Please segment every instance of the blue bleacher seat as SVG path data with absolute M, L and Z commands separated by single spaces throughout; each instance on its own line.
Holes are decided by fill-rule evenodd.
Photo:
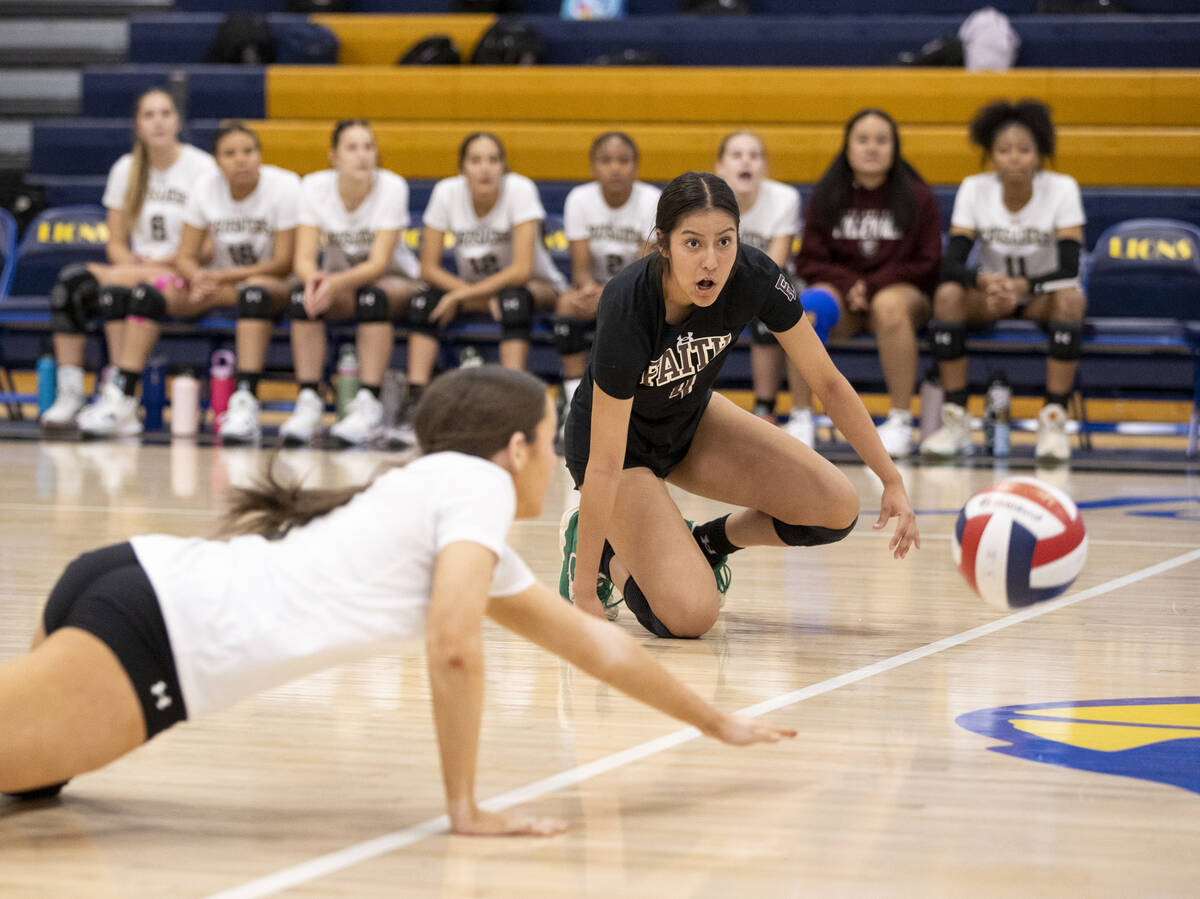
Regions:
M 0 302 L 4 301 L 9 294 L 15 267 L 18 226 L 16 221 L 7 210 L 0 208 Z
M 1200 228 L 1186 222 L 1157 218 L 1145 218 L 1123 222 L 1106 230 L 1100 237 L 1092 254 L 1087 283 L 1089 316 L 1139 317 L 1200 321 Z
M 16 271 L 11 291 L 12 296 L 47 296 L 62 267 L 73 262 L 104 261 L 108 232 L 105 209 L 97 204 L 51 208 L 42 213 L 30 224 L 17 249 Z
M 85 69 L 82 81 L 82 100 L 81 115 L 87 117 L 130 117 L 137 97 L 146 90 L 156 87 L 168 88 L 172 74 L 183 77 L 186 87 L 186 115 L 191 118 L 237 118 L 260 119 L 266 116 L 265 87 L 265 68 L 258 66 L 224 65 L 196 65 L 181 69 L 176 66 L 154 65 L 127 65 L 123 66 L 96 66 Z
M 130 20 L 128 59 L 130 63 L 168 63 L 174 65 L 200 64 L 206 62 L 208 53 L 224 15 L 220 13 L 174 13 L 170 14 L 137 16 Z M 331 31 L 308 20 L 307 16 L 299 14 L 275 13 L 269 15 L 269 21 L 276 40 L 276 62 L 282 64 L 333 64 L 337 62 L 338 41 Z

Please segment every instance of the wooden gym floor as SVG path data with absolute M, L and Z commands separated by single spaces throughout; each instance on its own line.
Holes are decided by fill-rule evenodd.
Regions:
M 1056 470 L 1037 474 L 1069 491 L 1083 507 L 1091 543 L 1088 565 L 1066 597 L 1015 615 L 993 610 L 972 595 L 951 564 L 949 545 L 955 513 L 969 495 L 1003 473 L 985 467 L 904 467 L 922 529 L 924 548 L 898 563 L 870 526 L 877 514 L 878 485 L 862 466 L 845 465 L 864 501 L 859 529 L 840 545 L 814 550 L 746 550 L 733 558 L 733 585 L 719 624 L 699 641 L 660 641 L 646 635 L 626 610 L 618 622 L 677 675 L 725 710 L 747 709 L 800 731 L 792 743 L 741 749 L 723 748 L 636 704 L 495 627 L 487 629 L 488 689 L 478 783 L 478 798 L 569 818 L 572 830 L 551 840 L 447 837 L 421 646 L 307 678 L 171 731 L 105 770 L 76 778 L 57 801 L 22 807 L 0 798 L 0 895 L 85 897 L 314 896 L 484 896 L 1112 895 L 1195 896 L 1200 866 L 1200 482 L 1195 475 Z M 252 475 L 264 453 L 175 445 L 11 441 L 0 444 L 0 660 L 23 651 L 47 592 L 63 566 L 81 550 L 152 531 L 209 534 L 227 487 Z M 562 472 L 540 520 L 516 525 L 511 540 L 545 582 L 557 581 L 557 522 L 572 493 Z M 283 462 L 326 485 L 364 478 L 382 455 L 295 450 Z M 680 494 L 684 514 L 703 520 L 720 510 L 712 502 Z

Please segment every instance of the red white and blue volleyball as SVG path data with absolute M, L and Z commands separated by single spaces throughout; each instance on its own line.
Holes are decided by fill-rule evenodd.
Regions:
M 961 509 L 956 523 L 952 547 L 953 561 L 973 590 L 988 603 L 1002 608 L 1017 609 L 1057 597 L 1068 589 L 1082 570 L 1087 554 L 1087 534 L 1077 506 L 1065 492 L 1031 477 L 1013 477 L 995 483 L 974 495 Z

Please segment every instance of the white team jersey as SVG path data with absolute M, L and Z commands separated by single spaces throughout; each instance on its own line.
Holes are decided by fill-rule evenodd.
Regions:
M 376 654 L 423 633 L 437 555 L 450 543 L 465 541 L 482 544 L 498 557 L 489 593 L 497 597 L 522 592 L 535 582 L 532 573 L 505 541 L 515 513 L 516 497 L 511 475 L 492 462 L 460 453 L 444 452 L 426 456 L 384 474 L 350 502 L 274 541 L 254 534 L 221 541 L 156 535 L 135 537 L 130 542 L 159 599 L 189 717 L 223 708 L 245 697 L 331 665 Z
M 127 223 L 130 236 L 130 248 L 133 253 L 151 259 L 167 258 L 175 253 L 181 237 L 185 211 L 190 195 L 198 185 L 219 172 L 215 160 L 207 153 L 189 144 L 182 144 L 179 157 L 171 167 L 164 170 L 150 169 L 146 197 L 136 223 Z M 132 164 L 132 154 L 125 154 L 113 165 L 107 180 L 102 202 L 107 209 L 122 210 Z
M 259 181 L 253 192 L 241 200 L 233 200 L 228 182 L 222 173 L 212 176 L 191 193 L 185 212 L 185 223 L 195 228 L 210 231 L 213 240 L 214 256 L 209 268 L 219 270 L 262 263 L 270 259 L 273 251 L 275 233 L 297 227 L 300 179 L 295 173 L 270 165 L 262 165 L 259 169 Z
M 355 210 L 347 210 L 338 191 L 336 171 L 330 169 L 309 174 L 302 179 L 299 224 L 314 227 L 320 230 L 322 251 L 321 270 L 329 272 L 343 271 L 366 261 L 377 232 L 385 230 L 402 230 L 409 225 L 409 188 L 404 178 L 386 169 L 377 169 L 371 190 Z M 416 279 L 419 273 L 419 262 L 400 236 L 387 272 Z
M 567 195 L 564 206 L 564 230 L 567 241 L 588 240 L 591 277 L 599 284 L 605 284 L 611 277 L 637 259 L 642 242 L 653 240 L 658 200 L 661 193 L 659 189 L 643 182 L 634 182 L 630 198 L 620 208 L 613 208 L 605 201 L 601 185 L 594 181 L 574 187 Z
M 498 197 L 492 209 L 482 217 L 475 212 L 466 178 L 460 175 L 441 180 L 435 185 L 423 217 L 423 225 L 453 234 L 455 263 L 459 277 L 470 283 L 475 283 L 511 265 L 513 260 L 512 231 L 516 225 L 535 220 L 541 222 L 546 216 L 536 185 L 527 177 L 508 172 L 503 178 Z M 534 274 L 551 281 L 559 291 L 566 288 L 566 281 L 552 261 L 539 233 L 535 241 Z
M 778 236 L 795 236 L 800 230 L 801 194 L 796 188 L 770 179 L 764 179 L 761 183 L 756 201 L 750 210 L 740 216 L 739 240 L 764 252 L 768 252 L 771 241 Z
M 1003 204 L 1003 188 L 997 174 L 986 173 L 968 176 L 957 191 L 952 217 L 952 226 L 971 230 L 975 233 L 980 252 L 979 264 L 982 271 L 1003 273 L 1011 277 L 1037 278 L 1059 269 L 1057 233 L 1061 229 L 1084 225 L 1085 219 L 1079 186 L 1073 178 L 1064 174 L 1041 171 L 1034 176 L 1032 198 L 1020 211 L 1012 212 Z M 1061 287 L 1079 283 L 1077 279 L 1053 286 Z

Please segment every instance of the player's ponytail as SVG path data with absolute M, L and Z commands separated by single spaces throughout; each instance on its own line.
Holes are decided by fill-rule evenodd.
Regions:
M 144 205 L 148 189 L 150 169 L 149 149 L 138 133 L 138 118 L 143 101 L 153 94 L 161 94 L 175 107 L 174 100 L 163 88 L 151 88 L 140 95 L 135 102 L 133 132 L 134 140 L 131 152 L 131 163 L 128 180 L 122 204 L 122 210 L 125 216 L 127 230 L 132 231 Z
M 505 448 L 515 433 L 522 433 L 531 444 L 538 425 L 546 413 L 546 391 L 543 383 L 528 373 L 488 365 L 453 370 L 433 380 L 423 393 L 412 418 L 421 455 L 450 451 L 489 459 Z M 269 537 L 281 536 L 291 529 L 303 525 L 339 507 L 370 486 L 370 482 L 353 488 L 305 489 L 298 483 L 285 484 L 274 478 L 274 455 L 262 479 L 250 487 L 234 489 L 221 531 L 224 535 L 259 534 Z

